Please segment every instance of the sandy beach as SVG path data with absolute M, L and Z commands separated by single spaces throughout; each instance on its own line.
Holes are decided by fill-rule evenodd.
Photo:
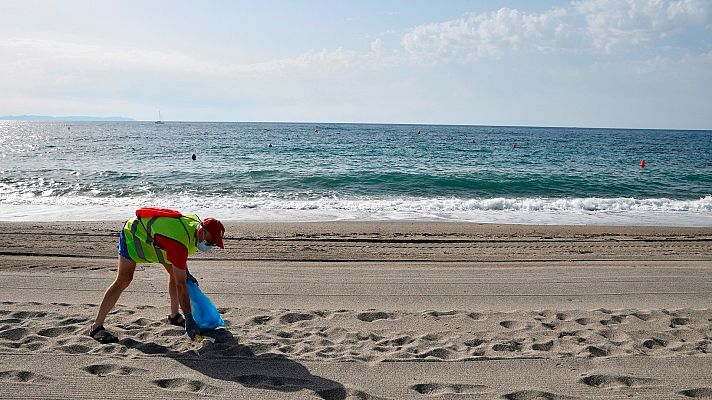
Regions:
M 226 249 L 192 257 L 188 265 L 203 289 L 219 308 L 228 326 L 212 333 L 216 344 L 193 343 L 165 321 L 168 308 L 165 270 L 156 265 L 138 267 L 133 281 L 106 322 L 107 328 L 120 336 L 119 344 L 101 345 L 83 334 L 93 319 L 105 288 L 114 279 L 119 221 L 58 223 L 28 222 L 0 222 L 0 397 L 5 398 L 127 398 L 442 399 L 659 399 L 712 398 L 712 228 L 491 225 L 456 223 L 363 222 L 317 223 L 227 223 Z

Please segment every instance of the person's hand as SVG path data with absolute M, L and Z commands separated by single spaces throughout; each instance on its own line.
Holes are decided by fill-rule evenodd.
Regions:
M 191 339 L 195 339 L 196 334 L 200 334 L 199 326 L 198 328 L 197 324 L 192 316 L 192 313 L 185 313 L 184 317 L 185 319 L 185 334 L 187 334 Z
M 199 286 L 199 284 L 196 278 L 191 274 L 190 273 L 188 269 L 186 267 L 186 277 L 187 281 L 191 281 L 192 282 L 197 286 Z

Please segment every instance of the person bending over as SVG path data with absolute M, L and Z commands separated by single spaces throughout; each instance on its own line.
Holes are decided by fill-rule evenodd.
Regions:
M 118 338 L 103 327 L 107 315 L 113 308 L 123 292 L 131 283 L 137 263 L 161 263 L 168 274 L 168 291 L 170 299 L 170 313 L 167 318 L 171 324 L 184 328 L 187 335 L 193 339 L 200 331 L 192 316 L 189 294 L 185 279 L 196 280 L 190 274 L 187 268 L 187 257 L 197 251 L 208 252 L 214 245 L 224 249 L 223 239 L 225 230 L 223 224 L 215 218 L 207 218 L 203 221 L 195 214 L 183 215 L 173 209 L 139 209 L 136 216 L 126 221 L 121 231 L 118 246 L 118 266 L 116 278 L 106 290 L 95 320 L 89 330 L 89 336 L 102 343 L 118 343 Z M 179 305 L 184 314 L 180 314 Z

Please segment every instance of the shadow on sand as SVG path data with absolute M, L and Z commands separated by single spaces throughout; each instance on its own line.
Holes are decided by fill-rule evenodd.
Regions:
M 137 341 L 129 338 L 121 340 L 121 344 L 148 354 L 159 354 L 167 356 L 204 375 L 216 379 L 236 382 L 246 387 L 287 392 L 295 392 L 305 389 L 312 390 L 320 397 L 326 400 L 334 400 L 347 399 L 347 389 L 338 382 L 317 376 L 311 374 L 306 367 L 284 356 L 271 354 L 263 355 L 256 355 L 250 347 L 240 344 L 228 329 L 220 329 L 203 334 L 215 338 L 215 343 L 195 352 L 178 352 L 162 345 L 150 342 L 146 343 Z

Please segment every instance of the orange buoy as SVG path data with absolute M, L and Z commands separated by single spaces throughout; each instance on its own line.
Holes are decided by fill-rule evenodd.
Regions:
M 646 164 L 645 160 L 641 160 L 640 165 L 641 168 L 645 168 Z

